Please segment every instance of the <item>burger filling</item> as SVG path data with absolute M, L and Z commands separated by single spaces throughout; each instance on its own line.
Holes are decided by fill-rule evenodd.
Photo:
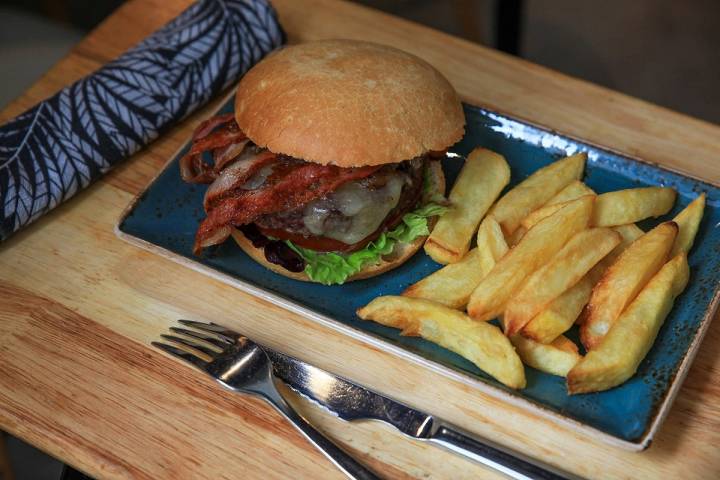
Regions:
M 441 213 L 443 207 L 429 205 L 414 212 L 423 198 L 424 174 L 430 158 L 426 156 L 394 164 L 349 168 L 318 164 L 271 152 L 254 145 L 240 130 L 231 114 L 210 118 L 196 129 L 190 151 L 180 160 L 182 179 L 192 183 L 210 183 L 203 202 L 207 216 L 201 223 L 196 235 L 194 253 L 199 254 L 204 248 L 224 242 L 234 227 L 239 228 L 256 248 L 264 249 L 266 260 L 294 271 L 304 271 L 313 279 L 322 283 L 340 283 L 370 262 L 389 254 L 396 241 L 411 241 L 418 236 L 427 234 L 427 217 Z
M 289 240 L 300 246 L 320 251 L 332 251 L 351 252 L 361 249 L 368 243 L 378 237 L 382 230 L 394 227 L 401 219 L 402 215 L 416 206 L 422 192 L 423 171 L 425 164 L 425 160 L 414 160 L 397 164 L 384 166 L 375 173 L 363 179 L 347 182 L 334 191 L 293 210 L 278 212 L 262 216 L 254 222 L 264 234 L 284 240 Z

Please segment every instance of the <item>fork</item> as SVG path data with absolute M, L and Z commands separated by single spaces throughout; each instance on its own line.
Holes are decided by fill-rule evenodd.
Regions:
M 217 380 L 220 384 L 231 391 L 250 394 L 260 397 L 268 402 L 298 429 L 306 438 L 328 458 L 349 478 L 361 480 L 378 479 L 376 475 L 345 452 L 312 426 L 307 420 L 288 404 L 277 389 L 270 359 L 262 347 L 238 333 L 215 324 L 209 324 L 187 320 L 178 320 L 182 324 L 190 328 L 170 327 L 171 332 L 184 336 L 161 334 L 163 339 L 186 348 L 160 342 L 152 342 L 152 345 L 191 364 Z M 206 360 L 192 351 L 200 353 L 211 360 Z

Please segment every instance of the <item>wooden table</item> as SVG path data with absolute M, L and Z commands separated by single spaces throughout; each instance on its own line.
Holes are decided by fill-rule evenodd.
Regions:
M 112 231 L 119 214 L 183 142 L 210 105 L 69 202 L 0 246 L 0 427 L 98 478 L 339 478 L 343 477 L 272 410 L 257 400 L 228 394 L 202 375 L 153 350 L 147 345 L 178 318 L 220 320 L 259 340 L 427 410 L 499 442 L 585 476 L 597 478 L 716 478 L 720 473 L 720 323 L 712 325 L 680 394 L 653 446 L 644 453 L 631 453 L 594 441 L 482 395 L 465 386 L 339 334 L 181 266 L 118 240 Z M 293 42 L 331 37 L 370 39 L 402 48 L 429 60 L 451 80 L 466 101 L 506 112 L 720 184 L 720 128 L 420 26 L 351 4 L 322 0 L 275 0 L 281 21 Z M 2 122 L 115 57 L 186 8 L 190 0 L 130 0 L 0 115 Z M 388 478 L 496 478 L 494 473 L 433 447 L 409 441 L 379 424 L 347 424 L 304 404 L 304 412 L 359 458 Z

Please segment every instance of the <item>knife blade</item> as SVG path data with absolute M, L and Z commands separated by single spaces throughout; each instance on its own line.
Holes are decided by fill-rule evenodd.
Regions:
M 374 419 L 391 425 L 404 434 L 415 439 L 432 443 L 459 454 L 515 479 L 522 480 L 541 480 L 576 479 L 580 477 L 565 472 L 489 441 L 480 439 L 476 436 L 446 422 L 335 375 L 297 359 L 266 348 L 273 365 L 275 375 L 295 391 L 336 416 L 347 421 Z

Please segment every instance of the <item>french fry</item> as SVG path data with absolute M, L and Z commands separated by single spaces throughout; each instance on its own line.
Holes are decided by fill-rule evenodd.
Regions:
M 419 336 L 444 347 L 464 357 L 472 362 L 479 368 L 511 388 L 523 388 L 526 383 L 523 365 L 511 343 L 498 327 L 485 322 L 475 322 L 463 313 L 428 300 L 396 296 L 383 296 L 373 300 L 366 306 L 358 310 L 357 315 L 364 320 L 371 320 L 387 326 L 402 329 L 402 335 Z
M 486 217 L 479 226 L 478 247 L 469 251 L 461 261 L 447 265 L 407 288 L 401 295 L 416 298 L 423 298 L 435 301 L 449 307 L 461 309 L 465 307 L 472 292 L 482 279 L 493 267 L 498 259 L 502 257 L 509 250 L 505 241 L 499 224 L 491 217 Z
M 402 294 L 403 296 L 431 300 L 451 308 L 462 309 L 466 305 L 470 295 L 481 279 L 488 272 L 482 260 L 481 251 L 477 248 L 473 248 L 458 262 L 449 264 L 407 288 Z
M 596 266 L 589 272 L 576 284 L 564 292 L 532 319 L 521 331 L 522 335 L 537 342 L 545 344 L 550 343 L 568 330 L 578 318 L 589 300 L 593 287 L 604 270 Z M 599 274 L 592 273 L 599 270 Z
M 486 217 L 481 224 L 478 230 L 477 243 L 477 248 L 482 261 L 484 272 L 480 280 L 494 267 L 498 260 L 504 256 L 508 252 L 509 248 L 504 238 L 502 230 L 498 222 L 492 217 Z
M 521 225 L 526 229 L 530 229 L 540 220 L 554 213 L 561 208 L 564 203 L 574 200 L 585 195 L 593 195 L 596 193 L 581 181 L 574 181 L 562 190 L 551 199 L 542 207 L 532 212 L 521 221 Z
M 636 240 L 645 234 L 645 232 L 634 224 L 626 224 L 628 225 L 623 225 L 612 227 L 612 229 L 621 235 L 621 243 L 613 249 L 601 262 L 607 269 L 620 255 L 620 254 Z
M 645 233 L 634 224 L 629 224 L 612 228 L 621 235 L 621 242 L 577 283 L 554 300 L 525 326 L 521 332 L 523 336 L 541 343 L 549 343 L 566 331 L 581 317 L 582 310 L 589 301 L 593 288 L 608 267 L 631 243 Z
M 510 168 L 503 157 L 489 150 L 478 148 L 470 153 L 449 195 L 449 200 L 452 206 L 450 210 L 441 216 L 424 245 L 425 252 L 437 262 L 443 264 L 453 263 L 462 259 L 468 251 L 471 239 L 481 220 L 510 180 Z
M 548 261 L 575 234 L 587 228 L 592 211 L 594 196 L 586 196 L 569 203 L 554 214 L 541 221 L 524 235 L 520 243 L 509 251 L 481 281 L 471 295 L 468 305 L 469 315 L 479 321 L 490 320 L 503 312 L 508 300 L 522 284 L 526 277 Z
M 665 262 L 676 238 L 678 227 L 674 222 L 666 222 L 659 225 L 632 243 L 607 270 L 594 288 L 589 302 L 585 310 L 580 331 L 582 344 L 589 350 L 597 347 L 621 313 Z
M 605 256 L 621 242 L 621 235 L 610 228 L 595 228 L 582 231 L 573 236 L 547 263 L 530 275 L 524 284 L 508 303 L 504 313 L 505 329 L 507 335 L 511 336 L 517 333 L 532 319 L 555 299 L 577 283 Z
M 702 193 L 674 218 L 673 221 L 678 224 L 679 230 L 678 234 L 675 240 L 671 254 L 673 257 L 682 251 L 688 253 L 693 245 L 704 211 L 706 199 L 706 194 Z
M 506 237 L 508 246 L 511 248 L 517 245 L 520 241 L 527 231 L 528 230 L 520 225 L 510 236 Z
M 689 269 L 685 252 L 681 252 L 661 268 L 652 278 L 617 320 L 601 343 L 587 354 L 568 374 L 567 383 L 569 394 L 575 394 L 607 390 L 624 382 L 633 375 L 653 344 L 660 328 L 671 309 L 675 298 L 684 290 L 689 278 Z
M 533 211 L 544 205 L 557 193 L 574 180 L 579 180 L 582 176 L 587 154 L 580 153 L 557 161 L 535 172 L 499 199 L 489 212 L 500 224 L 507 239 L 520 225 L 521 220 Z
M 596 202 L 591 225 L 596 226 L 607 227 L 634 223 L 647 218 L 660 216 L 670 211 L 676 199 L 676 193 L 674 189 L 666 187 L 648 187 L 628 189 L 610 192 L 599 195 Z
M 524 228 L 526 231 L 533 227 L 536 223 L 554 213 L 558 211 L 566 202 L 555 204 L 549 204 L 542 207 L 532 212 L 525 217 L 521 222 L 521 227 L 519 228 Z
M 575 180 L 567 185 L 566 187 L 561 190 L 546 203 L 546 205 L 553 205 L 562 203 L 579 198 L 586 195 L 592 195 L 597 194 L 583 182 L 579 180 Z
M 578 346 L 566 337 L 561 335 L 555 339 L 552 343 L 544 344 L 525 338 L 520 335 L 513 335 L 510 339 L 522 361 L 526 364 L 543 372 L 559 376 L 565 377 L 568 373 L 582 358 L 578 351 Z
M 619 248 L 623 250 L 626 248 L 636 240 L 646 233 L 632 222 L 631 224 L 621 225 L 612 228 L 621 235 L 622 239 Z
M 672 220 L 678 224 L 679 230 L 674 242 L 670 257 L 674 257 L 682 251 L 688 252 L 691 247 L 704 211 L 705 199 L 705 194 L 703 193 L 691 203 Z M 570 309 L 571 305 L 569 301 L 567 305 L 560 305 L 566 309 L 558 308 L 549 312 L 545 315 L 539 315 L 530 322 L 523 330 L 523 334 L 538 341 L 545 341 L 557 331 L 561 329 L 567 320 L 567 316 L 563 317 L 560 312 L 575 313 Z M 634 224 L 621 225 L 612 228 L 623 236 L 623 241 L 602 262 L 612 262 L 633 242 L 645 233 Z M 577 287 L 575 301 L 579 303 L 584 293 L 584 286 Z M 590 293 L 584 303 L 588 302 Z

